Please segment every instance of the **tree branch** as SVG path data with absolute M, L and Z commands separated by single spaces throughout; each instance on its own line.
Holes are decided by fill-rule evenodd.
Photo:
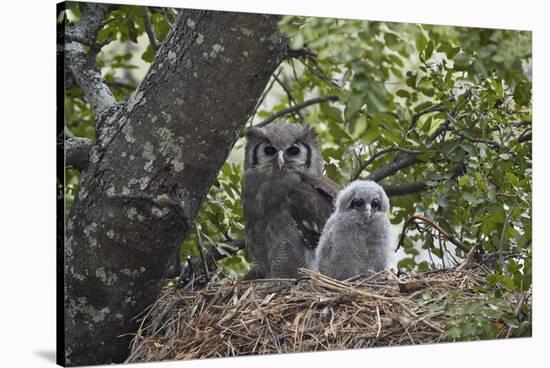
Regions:
M 89 47 L 95 54 L 99 53 L 104 46 L 108 44 L 108 42 L 103 43 L 99 43 L 94 40 L 96 39 L 87 39 L 77 34 L 66 34 L 65 37 L 65 41 L 66 43 L 71 42 L 75 42 L 80 43 Z
M 400 196 L 416 193 L 424 191 L 430 187 L 424 182 L 411 182 L 409 183 L 400 184 L 394 185 L 384 185 L 383 187 L 386 193 L 389 197 Z
M 448 240 L 452 243 L 458 248 L 467 254 L 470 252 L 470 248 L 464 244 L 454 236 L 446 231 L 438 224 L 432 219 L 419 214 L 415 214 L 408 217 L 403 226 L 403 228 L 398 244 L 396 251 L 402 246 L 405 236 L 407 228 L 417 220 L 425 223 L 429 225 L 438 231 L 444 238 Z
M 532 140 L 532 133 L 530 130 L 528 133 L 524 133 L 518 138 L 518 142 L 521 143 Z
M 314 49 L 308 48 L 306 44 L 304 44 L 300 49 L 296 49 L 296 50 L 292 49 L 289 47 L 287 51 L 288 57 L 294 58 L 298 58 L 303 56 L 308 57 L 316 57 L 318 56 L 318 52 Z
M 404 152 L 396 156 L 388 165 L 377 170 L 368 175 L 366 179 L 367 180 L 379 181 L 389 176 L 393 175 L 400 170 L 410 166 L 418 162 L 417 153 L 419 152 L 411 151 L 407 151 L 399 149 Z M 414 128 L 419 118 L 423 115 L 427 113 L 442 111 L 446 111 L 440 103 L 415 114 L 412 119 L 407 132 Z M 446 119 L 428 138 L 428 142 L 432 142 L 436 139 L 448 129 L 450 124 L 450 119 Z M 358 178 L 362 171 L 377 157 L 373 157 L 371 161 L 361 166 L 361 167 L 354 176 L 354 180 Z M 469 98 L 470 94 L 467 92 L 460 96 L 465 99 Z M 388 153 L 384 150 L 379 153 Z
M 93 7 L 87 6 L 85 11 L 78 23 L 66 27 L 64 43 L 64 47 L 67 64 L 82 92 L 87 102 L 91 105 L 96 117 L 96 130 L 99 131 L 106 115 L 116 104 L 115 100 L 100 71 L 96 64 L 96 58 L 97 48 L 94 47 L 96 34 L 102 25 L 102 20 L 113 7 L 112 5 L 100 4 L 94 4 Z M 85 45 L 90 45 L 90 51 L 86 53 Z
M 408 167 L 418 162 L 417 155 L 413 153 L 399 153 L 394 160 L 387 165 L 369 174 L 366 178 L 366 180 L 370 180 L 378 182 L 385 178 L 394 174 L 400 170 L 404 168 Z
M 355 173 L 351 178 L 351 181 L 356 180 L 358 179 L 362 171 L 375 160 L 379 157 L 387 153 L 396 151 L 400 151 L 405 153 L 414 154 L 419 153 L 420 152 L 404 149 L 399 147 L 388 147 L 376 153 L 360 165 L 360 166 Z
M 309 106 L 320 103 L 330 101 L 338 101 L 339 97 L 335 95 L 328 95 L 326 96 L 321 96 L 290 107 L 286 109 L 280 111 L 263 121 L 255 125 L 255 127 L 263 127 L 269 124 L 279 118 L 290 113 L 292 113 Z
M 393 175 L 400 170 L 419 162 L 417 156 L 417 152 L 413 151 L 407 151 L 399 149 L 404 152 L 396 156 L 388 165 L 377 170 L 373 172 L 367 176 L 366 180 L 380 181 L 385 178 L 389 176 Z M 450 124 L 450 120 L 446 119 L 427 139 L 431 142 L 438 138 L 439 136 L 447 130 Z
M 363 170 L 375 160 L 379 157 L 387 153 L 395 151 L 397 149 L 394 147 L 388 147 L 372 155 L 371 157 L 361 164 L 355 173 L 350 179 L 350 181 L 353 181 L 359 179 L 359 177 Z
M 149 15 L 148 9 L 146 6 L 142 6 L 141 9 L 142 14 L 144 21 L 144 26 L 150 42 L 151 46 L 156 50 L 160 49 L 160 44 L 156 37 L 154 32 L 153 29 Z
M 65 150 L 65 166 L 68 168 L 73 168 L 81 170 L 85 167 L 88 162 L 89 153 L 94 143 L 90 139 L 81 137 L 72 137 L 65 140 L 64 144 Z
M 489 140 L 482 139 L 469 137 L 457 131 L 454 132 L 461 138 L 467 141 L 469 141 L 475 143 L 483 143 L 492 148 L 496 150 L 500 149 L 501 145 L 497 142 Z

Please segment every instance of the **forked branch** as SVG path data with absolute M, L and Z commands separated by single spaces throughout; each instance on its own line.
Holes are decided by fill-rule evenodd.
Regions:
M 93 6 L 87 5 L 85 10 L 78 23 L 73 24 L 66 27 L 64 38 L 64 47 L 67 65 L 81 90 L 86 100 L 91 106 L 96 116 L 96 129 L 100 130 L 100 125 L 104 120 L 106 113 L 110 111 L 116 104 L 115 99 L 101 74 L 101 72 L 96 64 L 96 56 L 98 51 L 95 40 L 97 33 L 102 26 L 102 22 L 106 15 L 113 7 L 112 5 L 100 4 L 93 4 Z M 90 47 L 90 51 L 86 51 L 86 47 Z

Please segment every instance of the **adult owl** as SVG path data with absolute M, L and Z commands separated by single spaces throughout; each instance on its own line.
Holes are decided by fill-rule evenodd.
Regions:
M 338 195 L 334 212 L 327 221 L 322 233 L 316 252 L 313 269 L 338 280 L 344 280 L 371 271 L 377 272 L 383 270 L 387 265 L 390 248 L 390 223 L 388 218 L 389 200 L 383 188 L 373 181 L 354 181 L 342 190 Z
M 296 278 L 298 267 L 307 267 L 313 264 L 314 251 L 325 223 L 332 212 L 334 200 L 339 190 L 338 185 L 322 175 L 323 161 L 315 130 L 298 125 L 278 122 L 262 128 L 252 127 L 247 132 L 247 143 L 245 151 L 245 172 L 242 195 L 245 222 L 246 244 L 254 263 L 253 269 L 246 275 L 244 279 L 265 278 Z

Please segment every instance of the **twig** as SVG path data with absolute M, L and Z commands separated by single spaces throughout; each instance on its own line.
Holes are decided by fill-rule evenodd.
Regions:
M 452 243 L 458 248 L 466 253 L 469 253 L 471 249 L 458 240 L 457 238 L 447 232 L 439 225 L 433 220 L 423 215 L 416 214 L 408 217 L 403 226 L 398 245 L 395 251 L 396 251 L 402 246 L 408 226 L 411 224 L 415 223 L 415 220 L 419 220 L 423 222 L 428 224 L 437 230 L 444 238 L 448 240 Z
M 305 89 L 305 87 L 302 83 L 300 79 L 298 77 L 295 64 L 294 63 L 294 59 L 290 59 L 290 63 L 295 81 L 297 82 L 302 89 Z
M 379 338 L 382 326 L 381 324 L 381 320 L 379 308 L 380 307 L 376 306 L 376 310 L 377 318 L 378 328 L 376 336 L 376 338 Z
M 515 204 L 507 214 L 505 218 L 501 232 L 501 236 L 500 237 L 498 255 L 499 253 L 499 260 L 502 264 L 504 262 L 503 253 L 503 249 L 504 247 L 506 230 L 511 217 L 516 207 L 516 205 Z
M 283 110 L 279 111 L 270 117 L 266 119 L 258 124 L 254 125 L 256 127 L 263 127 L 269 124 L 279 118 L 287 114 L 292 113 L 299 110 L 312 105 L 324 102 L 331 101 L 338 101 L 339 97 L 335 95 L 329 95 L 325 96 L 322 96 L 314 98 L 310 100 L 305 101 L 302 103 L 295 105 Z
M 472 247 L 472 248 L 467 254 L 462 264 L 459 265 L 456 269 L 460 271 L 461 270 L 465 269 L 467 267 L 471 264 L 475 257 L 474 257 L 476 253 L 477 249 L 477 247 Z
M 266 88 L 265 88 L 257 102 L 250 116 L 249 120 L 251 124 L 252 124 L 254 116 L 255 116 L 257 111 L 260 107 L 264 101 L 266 97 L 273 87 L 276 81 L 274 77 L 278 75 L 282 72 L 282 69 L 277 70 L 274 74 L 273 72 L 272 78 L 270 82 Z M 245 135 L 243 133 L 242 131 L 241 136 Z
M 439 248 L 441 255 L 442 267 L 445 268 L 446 268 L 445 261 L 445 254 L 443 250 L 443 240 L 440 236 L 438 240 Z
M 498 142 L 482 139 L 469 137 L 455 130 L 454 132 L 460 137 L 465 140 L 476 143 L 483 143 L 491 147 L 496 150 L 500 149 L 502 147 L 501 146 Z
M 198 249 L 200 254 L 201 259 L 203 268 L 205 273 L 206 280 L 209 281 L 210 278 L 206 259 L 205 254 L 204 246 L 203 245 L 201 236 L 198 224 L 198 222 L 195 222 L 195 225 L 197 240 Z
M 148 11 L 148 9 L 146 6 L 142 6 L 141 9 L 142 17 L 143 15 L 145 29 L 149 39 L 151 46 L 156 50 L 160 49 L 160 44 L 155 35 L 152 26 Z
M 407 130 L 407 133 L 415 128 L 416 125 L 418 121 L 423 115 L 434 112 L 441 112 L 446 111 L 442 104 L 440 103 L 435 105 L 428 108 L 422 110 L 414 114 Z
M 328 83 L 335 87 L 339 88 L 343 87 L 338 83 L 329 77 L 323 72 L 322 72 L 306 63 L 300 59 L 299 59 L 302 64 L 313 74 L 319 79 Z M 316 65 L 317 63 L 315 59 L 309 59 L 312 60 Z
M 276 82 L 281 86 L 287 95 L 288 99 L 289 99 L 289 103 L 293 103 L 295 105 L 299 104 L 298 103 L 292 94 L 290 90 L 283 81 L 280 80 L 277 75 L 274 74 L 273 77 Z M 298 110 L 294 112 L 302 124 L 304 121 L 304 117 L 300 110 Z
M 305 44 L 299 49 L 294 50 L 290 48 L 288 48 L 287 53 L 288 57 L 294 58 L 298 58 L 303 56 L 308 57 L 316 57 L 318 56 L 318 52 L 314 49 L 308 48 L 306 44 Z
M 269 331 L 272 337 L 278 353 L 282 353 L 279 342 L 275 334 L 272 329 L 267 316 L 265 316 L 265 320 Z

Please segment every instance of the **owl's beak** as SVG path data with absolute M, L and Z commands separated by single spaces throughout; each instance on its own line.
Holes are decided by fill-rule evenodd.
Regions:
M 368 220 L 370 218 L 372 213 L 371 206 L 372 205 L 368 204 L 365 207 L 365 216 Z
M 280 170 L 281 170 L 285 162 L 284 159 L 284 152 L 283 150 L 279 150 L 277 154 L 277 165 L 279 169 Z

